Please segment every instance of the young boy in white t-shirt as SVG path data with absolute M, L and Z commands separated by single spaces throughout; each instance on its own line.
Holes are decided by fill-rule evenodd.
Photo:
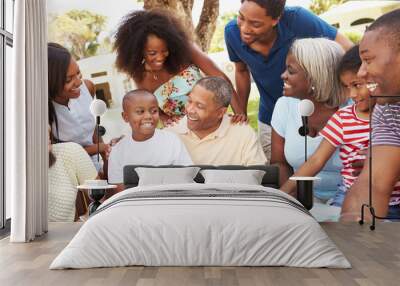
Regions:
M 123 169 L 125 165 L 191 165 L 192 161 L 186 148 L 177 135 L 168 131 L 162 130 L 156 128 L 159 121 L 159 111 L 156 97 L 151 93 L 145 90 L 134 90 L 127 93 L 123 99 L 123 109 L 122 116 L 125 122 L 129 123 L 133 135 L 124 137 L 112 148 L 109 159 L 108 174 L 108 181 L 112 184 L 118 184 L 118 191 L 123 190 Z

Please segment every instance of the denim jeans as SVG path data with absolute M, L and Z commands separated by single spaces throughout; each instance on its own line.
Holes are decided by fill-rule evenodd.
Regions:
M 341 207 L 345 198 L 346 195 L 345 188 L 344 186 L 340 186 L 339 185 L 338 190 L 335 194 L 333 198 L 328 201 L 327 204 L 332 206 Z
M 388 212 L 387 216 L 386 216 L 388 220 L 393 221 L 399 221 L 400 223 L 400 205 L 397 205 L 393 206 L 389 206 Z

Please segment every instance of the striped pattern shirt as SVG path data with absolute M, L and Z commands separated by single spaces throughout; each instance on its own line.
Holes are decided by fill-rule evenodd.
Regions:
M 340 147 L 340 155 L 343 165 L 341 173 L 343 177 L 343 182 L 347 191 L 352 185 L 357 177 L 352 175 L 353 171 L 357 170 L 351 166 L 355 161 L 367 159 L 365 155 L 359 155 L 358 152 L 363 149 L 367 149 L 369 145 L 369 139 L 370 125 L 368 120 L 359 118 L 356 114 L 355 105 L 350 105 L 339 110 L 334 114 L 320 133 L 326 140 L 336 147 Z M 395 205 L 400 204 L 400 183 L 397 183 L 391 197 L 389 205 Z
M 400 147 L 400 103 L 396 104 L 392 104 L 380 105 L 376 104 L 374 110 L 372 117 L 372 124 L 373 128 L 372 133 L 372 146 L 383 145 L 390 145 Z
M 376 104 L 374 110 L 372 117 L 372 146 L 387 145 L 395 146 L 400 148 L 400 103 L 381 105 Z M 392 194 L 390 205 L 400 205 L 400 182 L 398 182 L 395 187 L 395 190 Z
M 340 147 L 340 151 L 339 155 L 342 161 L 343 167 L 341 172 L 346 189 L 349 189 L 357 177 L 353 176 L 352 173 L 357 170 L 351 166 L 355 161 L 362 160 L 366 158 L 364 155 L 359 155 L 358 152 L 363 149 L 367 149 L 369 144 L 369 132 L 370 130 L 369 121 L 357 117 L 355 110 L 355 105 L 350 105 L 339 110 L 332 116 L 323 129 L 319 134 L 322 136 L 335 147 Z

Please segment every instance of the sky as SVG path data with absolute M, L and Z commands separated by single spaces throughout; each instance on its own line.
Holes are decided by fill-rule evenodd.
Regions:
M 141 3 L 139 6 L 134 0 L 112 0 L 114 1 L 106 0 L 47 0 L 47 5 L 48 13 L 54 13 L 61 14 L 72 9 L 85 9 L 107 16 L 107 27 L 105 30 L 112 32 L 117 27 L 122 16 L 128 14 L 129 11 L 143 8 Z M 240 4 L 240 0 L 220 0 L 220 15 L 221 15 L 227 12 L 233 12 L 238 11 Z M 199 18 L 203 1 L 201 0 L 195 0 L 193 11 L 193 19 L 195 24 Z M 302 6 L 307 8 L 312 0 L 287 0 L 287 6 Z M 110 4 L 111 1 L 112 7 Z

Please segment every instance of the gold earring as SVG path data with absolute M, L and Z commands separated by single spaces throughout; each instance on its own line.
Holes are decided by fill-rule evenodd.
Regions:
M 141 63 L 142 65 L 145 64 L 145 58 L 143 58 Z

